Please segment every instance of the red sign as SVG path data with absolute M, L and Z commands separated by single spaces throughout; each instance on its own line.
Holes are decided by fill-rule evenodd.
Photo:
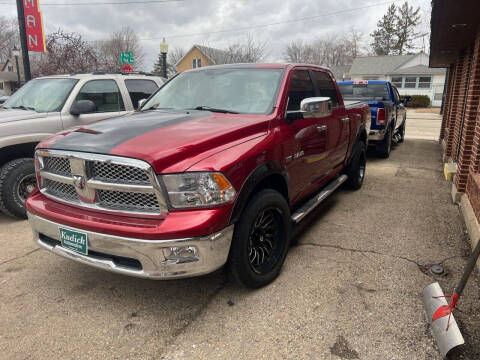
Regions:
M 123 66 L 122 69 L 123 72 L 132 72 L 134 71 L 132 67 L 131 66 L 127 64 L 128 65 Z
M 27 46 L 29 51 L 40 52 L 46 52 L 45 39 L 44 32 L 42 15 L 39 6 L 39 0 L 23 0 L 25 23 L 27 42 Z

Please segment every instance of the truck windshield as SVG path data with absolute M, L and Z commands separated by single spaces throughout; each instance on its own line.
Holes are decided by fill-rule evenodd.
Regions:
M 208 110 L 214 112 L 251 114 L 268 114 L 273 111 L 279 87 L 283 75 L 284 69 L 240 69 L 207 69 L 182 73 L 160 88 L 145 105 L 141 110 L 168 109 L 182 110 L 189 109 Z
M 370 83 L 366 84 L 338 84 L 343 97 L 346 99 L 363 100 L 375 100 L 380 101 L 385 100 L 389 100 L 389 95 L 388 91 L 387 84 L 373 84 Z
M 74 79 L 50 78 L 46 79 L 35 79 L 30 81 L 23 86 L 15 93 L 3 104 L 3 108 L 12 108 L 28 110 L 34 110 L 38 112 L 55 112 L 60 111 L 74 86 L 78 80 Z

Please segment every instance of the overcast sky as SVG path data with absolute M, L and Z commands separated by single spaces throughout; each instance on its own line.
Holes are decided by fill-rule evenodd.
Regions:
M 405 0 L 392 1 L 372 0 L 176 0 L 157 4 L 145 3 L 118 5 L 48 5 L 56 3 L 69 3 L 130 2 L 146 0 L 40 0 L 40 5 L 43 15 L 46 34 L 59 28 L 80 33 L 85 40 L 98 40 L 108 37 L 108 33 L 126 26 L 132 27 L 143 41 L 141 43 L 146 54 L 144 70 L 151 70 L 158 55 L 160 39 L 164 36 L 171 47 L 189 48 L 194 44 L 201 44 L 219 48 L 225 47 L 244 38 L 248 32 L 256 39 L 268 42 L 268 61 L 282 61 L 285 47 L 290 41 L 300 39 L 307 41 L 324 36 L 331 36 L 342 33 L 352 27 L 364 34 L 363 41 L 365 48 L 370 42 L 370 34 L 375 28 L 378 21 L 392 2 L 400 6 Z M 424 32 L 428 31 L 429 22 L 430 0 L 409 0 L 409 4 L 421 8 L 423 15 L 423 23 L 418 30 Z M 6 4 L 14 4 L 14 0 L 0 0 L 0 15 L 16 16 L 16 6 Z M 422 43 L 421 38 L 417 45 L 421 47 Z M 430 39 L 425 37 L 426 43 Z M 276 24 L 268 26 L 261 25 Z

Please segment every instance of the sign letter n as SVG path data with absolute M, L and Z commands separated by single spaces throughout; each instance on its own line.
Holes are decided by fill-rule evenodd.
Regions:
M 29 46 L 38 46 L 38 40 L 37 35 L 32 36 L 32 35 L 29 34 L 28 37 L 28 42 Z

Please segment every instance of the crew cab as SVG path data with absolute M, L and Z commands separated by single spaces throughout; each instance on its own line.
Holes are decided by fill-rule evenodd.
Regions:
M 376 150 L 379 157 L 388 158 L 391 150 L 393 139 L 398 143 L 404 142 L 406 122 L 406 110 L 404 104 L 408 99 L 401 99 L 397 89 L 390 81 L 374 80 L 361 80 L 357 81 L 344 81 L 338 82 L 339 87 L 344 99 L 365 101 L 370 107 L 372 122 L 369 137 L 370 144 L 376 146 Z
M 28 82 L 9 98 L 0 108 L 0 210 L 13 217 L 26 218 L 24 203 L 25 199 L 34 188 L 36 183 L 33 158 L 35 146 L 42 140 L 60 131 L 76 126 L 133 112 L 137 108 L 139 100 L 148 97 L 164 83 L 163 78 L 141 74 L 119 74 L 91 73 L 86 74 L 60 75 L 36 78 Z
M 152 279 L 166 279 L 195 276 L 212 272 L 226 264 L 236 280 L 247 287 L 261 287 L 274 280 L 279 273 L 288 251 L 292 225 L 301 221 L 313 209 L 343 183 L 358 190 L 364 181 L 370 116 L 368 105 L 360 103 L 345 103 L 329 70 L 313 65 L 281 64 L 232 64 L 200 68 L 179 74 L 164 85 L 134 114 L 64 131 L 37 145 L 35 160 L 38 189 L 27 198 L 26 205 L 35 240 L 39 246 L 61 256 L 95 267 L 123 274 Z

